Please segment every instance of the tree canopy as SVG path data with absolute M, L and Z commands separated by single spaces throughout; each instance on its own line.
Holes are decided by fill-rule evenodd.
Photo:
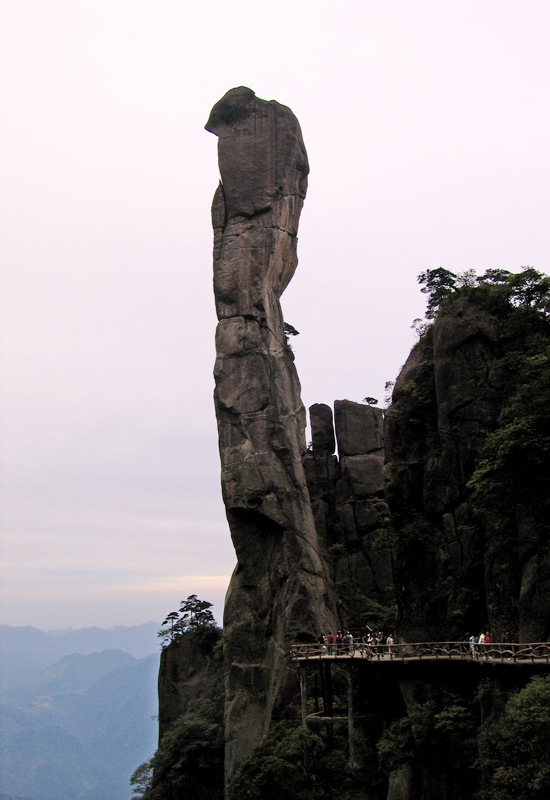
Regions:
M 531 266 L 524 266 L 520 273 L 512 273 L 506 270 L 493 268 L 487 269 L 483 275 L 478 276 L 472 269 L 459 273 L 454 273 L 442 267 L 427 269 L 416 277 L 421 286 L 421 293 L 428 295 L 426 318 L 430 320 L 434 319 L 458 298 L 465 296 L 490 299 L 495 303 L 503 302 L 514 306 L 519 309 L 536 311 L 540 316 L 546 317 L 550 316 L 550 277 L 539 272 Z M 416 319 L 412 326 L 417 326 L 421 321 Z
M 181 601 L 179 611 L 174 611 L 169 613 L 163 622 L 161 628 L 158 633 L 158 637 L 162 639 L 162 646 L 164 647 L 171 643 L 177 636 L 206 627 L 216 627 L 216 621 L 211 611 L 212 604 L 206 601 L 201 600 L 194 594 Z
M 479 738 L 481 759 L 484 763 L 488 783 L 482 795 L 483 800 L 546 800 L 550 795 L 550 763 L 548 756 L 550 749 L 550 676 L 539 676 L 532 679 L 528 685 L 509 699 L 502 715 L 488 724 L 483 728 Z

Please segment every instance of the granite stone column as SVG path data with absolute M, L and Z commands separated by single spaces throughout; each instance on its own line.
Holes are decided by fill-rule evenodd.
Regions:
M 266 733 L 274 715 L 299 696 L 298 675 L 287 657 L 292 641 L 315 641 L 320 631 L 336 627 L 335 606 L 319 547 L 301 459 L 305 449 L 305 414 L 292 352 L 287 343 L 279 299 L 297 268 L 297 226 L 307 187 L 308 161 L 298 121 L 289 109 L 273 101 L 259 100 L 251 90 L 241 86 L 228 92 L 213 108 L 206 129 L 219 137 L 218 151 L 221 180 L 211 207 L 214 231 L 214 289 L 218 322 L 216 337 L 215 404 L 219 436 L 222 491 L 238 562 L 229 586 L 224 613 L 226 783 Z

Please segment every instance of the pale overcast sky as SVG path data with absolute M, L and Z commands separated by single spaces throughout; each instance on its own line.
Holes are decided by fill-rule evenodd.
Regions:
M 312 169 L 300 229 L 298 272 L 283 297 L 284 318 L 301 332 L 293 341 L 305 404 L 384 396 L 384 383 L 395 378 L 415 339 L 409 325 L 426 307 L 415 278 L 422 270 L 443 266 L 454 271 L 500 267 L 514 271 L 527 264 L 550 273 L 550 97 L 550 3 L 546 0 L 441 0 L 225 1 L 143 0 L 0 0 L 1 471 L 2 581 L 0 623 L 51 628 L 134 624 L 163 617 L 192 592 L 213 602 L 219 622 L 227 583 L 235 562 L 220 494 L 216 423 L 212 404 L 215 318 L 212 290 L 210 203 L 218 180 L 216 138 L 202 129 L 214 104 L 230 88 L 246 84 L 260 97 L 288 104 L 300 121 Z

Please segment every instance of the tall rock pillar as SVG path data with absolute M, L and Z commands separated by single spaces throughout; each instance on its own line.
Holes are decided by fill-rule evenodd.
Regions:
M 224 613 L 224 653 L 226 677 L 226 780 L 264 736 L 274 714 L 288 703 L 297 689 L 297 677 L 287 658 L 291 641 L 314 640 L 321 630 L 335 627 L 335 609 L 319 547 L 301 459 L 305 449 L 305 414 L 291 348 L 287 344 L 279 299 L 297 268 L 297 226 L 307 187 L 308 161 L 298 121 L 287 107 L 258 99 L 251 90 L 241 86 L 228 92 L 213 108 L 205 129 L 217 135 L 221 181 L 214 198 L 212 210 L 214 233 L 214 292 L 219 323 L 216 331 L 215 404 L 218 425 L 223 498 L 238 562 L 228 591 Z

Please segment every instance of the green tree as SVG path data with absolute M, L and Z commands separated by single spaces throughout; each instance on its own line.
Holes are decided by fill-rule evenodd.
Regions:
M 537 337 L 532 344 L 532 354 L 524 353 L 519 357 L 515 371 L 516 387 L 502 408 L 497 429 L 488 436 L 481 454 L 481 458 L 468 485 L 482 508 L 509 515 L 510 509 L 519 503 L 539 506 L 546 496 L 547 475 L 550 470 L 550 345 L 546 337 Z
M 286 337 L 299 335 L 299 331 L 293 326 L 290 324 L 286 322 L 284 322 L 284 326 L 283 330 Z
M 539 317 L 550 317 L 550 277 L 539 272 L 531 266 L 525 266 L 520 273 L 514 273 L 501 269 L 489 269 L 481 276 L 476 276 L 475 271 L 471 269 L 461 273 L 455 274 L 441 267 L 420 273 L 416 279 L 422 285 L 421 292 L 428 295 L 428 302 L 426 315 L 427 319 L 434 319 L 456 298 L 466 296 L 483 305 L 490 311 L 509 309 L 510 305 L 525 311 L 534 311 Z M 415 319 L 412 326 L 422 337 L 425 325 L 420 319 Z
M 486 723 L 483 727 L 479 736 L 480 757 L 488 780 L 481 797 L 485 800 L 547 800 L 550 795 L 550 762 L 548 756 L 550 749 L 550 676 L 539 676 L 532 679 L 528 685 L 509 699 L 501 716 Z
M 157 635 L 168 642 L 173 641 L 174 637 L 179 633 L 179 613 L 175 611 L 168 614 L 162 624 L 163 628 L 162 628 Z M 167 628 L 163 627 L 170 626 Z
M 266 737 L 237 772 L 229 796 L 230 800 L 308 800 L 351 800 L 356 797 L 369 798 L 378 797 L 377 777 L 363 769 L 351 769 L 347 763 L 346 748 L 347 740 L 346 731 L 337 731 L 331 747 L 327 746 L 325 731 L 304 729 L 298 720 L 286 719 L 273 724 Z
M 135 770 L 130 779 L 130 783 L 132 787 L 132 796 L 133 800 L 141 800 L 147 796 L 146 792 L 150 791 L 153 773 L 152 758 L 143 763 Z
M 423 286 L 421 292 L 428 295 L 428 302 L 426 316 L 429 320 L 435 318 L 444 300 L 449 297 L 456 288 L 457 284 L 457 275 L 439 266 L 438 268 L 426 271 L 419 274 L 417 278 L 418 282 Z
M 393 390 L 395 386 L 395 381 L 385 381 L 385 395 L 384 399 L 386 406 L 390 405 L 392 401 L 392 396 Z
M 173 641 L 176 636 L 180 636 L 187 632 L 198 630 L 207 627 L 216 627 L 216 621 L 211 611 L 212 603 L 198 599 L 196 595 L 190 595 L 187 599 L 181 601 L 179 612 L 171 612 L 162 623 L 162 627 L 157 634 L 162 640 L 162 646 L 166 647 Z
M 507 282 L 511 275 L 511 274 L 508 270 L 500 269 L 494 269 L 490 268 L 480 277 L 477 278 L 478 284 L 486 283 L 487 284 L 503 284 Z
M 385 729 L 376 746 L 381 770 L 388 774 L 406 764 L 412 764 L 414 760 L 414 741 L 412 737 L 411 726 L 409 718 L 405 716 L 393 722 Z
M 531 266 L 522 267 L 522 272 L 510 276 L 507 281 L 507 284 L 510 289 L 510 298 L 513 304 L 519 307 L 533 309 L 545 316 L 548 316 L 550 309 L 550 277 L 540 273 Z
M 223 725 L 223 686 L 220 679 L 215 691 L 197 698 L 190 704 L 188 709 L 162 738 L 159 748 L 151 759 L 138 767 L 130 779 L 134 800 L 206 800 L 223 800 L 223 754 L 224 748 Z
M 196 595 L 190 595 L 186 600 L 181 601 L 179 613 L 180 615 L 180 622 L 183 632 L 186 632 L 209 626 L 215 626 L 216 622 L 211 611 L 212 604 L 206 601 L 199 600 Z
M 426 332 L 430 324 L 430 323 L 424 321 L 420 318 L 415 318 L 410 326 L 412 330 L 414 330 L 418 337 L 421 338 Z
M 456 287 L 463 288 L 472 288 L 476 286 L 477 281 L 477 277 L 476 273 L 474 269 L 470 269 L 463 272 L 457 274 L 456 279 Z

